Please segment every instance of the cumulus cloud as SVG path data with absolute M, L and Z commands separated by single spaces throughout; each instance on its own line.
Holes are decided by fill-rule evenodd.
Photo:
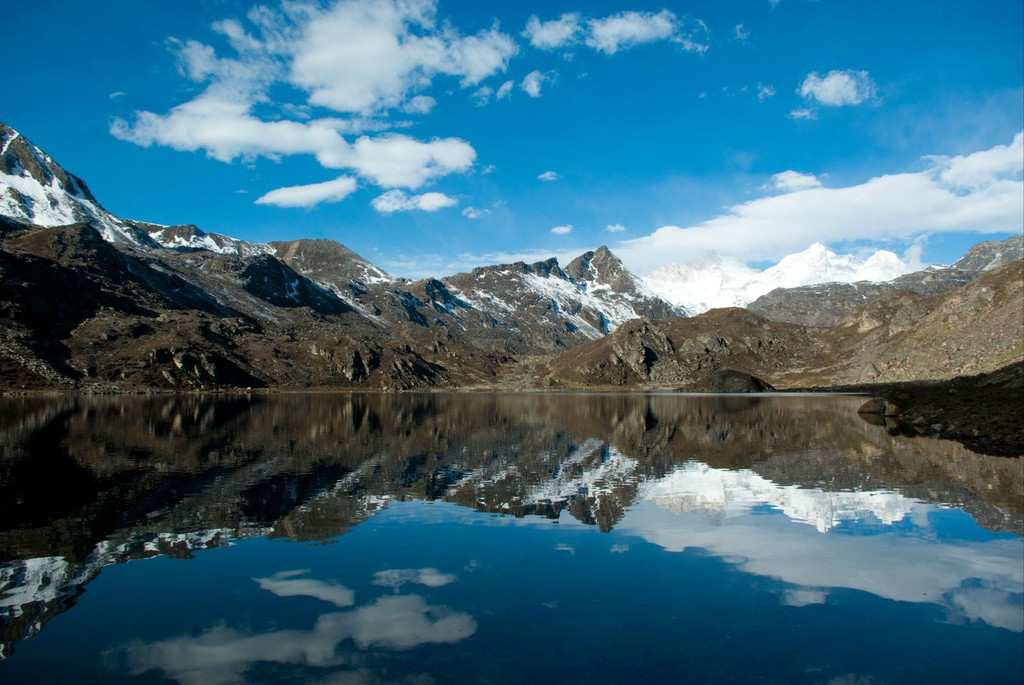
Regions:
M 587 25 L 586 44 L 596 50 L 610 55 L 635 46 L 665 40 L 671 40 L 681 45 L 685 51 L 704 53 L 708 47 L 708 33 L 706 25 L 700 20 L 681 20 L 670 10 L 663 10 L 657 13 L 626 11 L 604 18 L 590 20 Z
M 371 203 L 375 210 L 383 214 L 417 210 L 431 212 L 444 208 L 453 206 L 457 204 L 457 200 L 439 192 L 432 192 L 411 196 L 407 196 L 402 190 L 391 190 L 373 199 Z
M 1024 153 L 1024 133 L 1018 133 L 1011 143 L 961 157 L 927 157 L 928 167 L 920 171 L 881 175 L 856 185 L 834 188 L 815 185 L 811 177 L 789 171 L 772 178 L 778 189 L 792 191 L 760 198 L 730 207 L 724 214 L 691 226 L 664 226 L 647 236 L 622 242 L 613 249 L 631 269 L 643 274 L 671 262 L 685 262 L 712 250 L 743 261 L 777 259 L 817 242 L 910 240 L 923 235 L 946 232 L 1019 232 L 1024 222 L 1024 182 L 1021 178 Z
M 403 110 L 408 113 L 417 114 L 428 114 L 438 102 L 432 97 L 423 95 L 413 96 L 404 106 Z
M 537 15 L 531 16 L 522 35 L 527 38 L 532 46 L 544 50 L 550 50 L 565 47 L 577 43 L 583 28 L 580 22 L 580 15 L 576 13 L 564 13 L 558 19 L 542 22 Z
M 746 40 L 750 35 L 750 31 L 744 30 L 744 26 L 742 23 L 736 25 L 734 29 L 734 35 L 736 39 L 741 41 Z
M 776 92 L 773 86 L 769 84 L 757 83 L 757 92 L 759 101 L 763 102 L 767 99 L 774 96 Z
M 463 36 L 451 27 L 438 28 L 436 24 L 436 4 L 434 0 L 345 0 L 323 10 L 308 9 L 309 18 L 302 28 L 301 36 L 292 47 L 290 81 L 309 92 L 310 103 L 343 112 L 363 112 L 396 106 L 411 92 L 426 85 L 437 75 L 460 76 L 463 87 L 475 85 L 488 76 L 507 68 L 508 61 L 518 50 L 514 40 L 494 27 L 472 36 Z
M 263 195 L 256 200 L 256 204 L 263 204 L 284 207 L 309 207 L 326 202 L 338 202 L 344 199 L 358 188 L 356 180 L 346 176 L 342 176 L 334 180 L 314 184 L 285 187 L 273 190 Z
M 137 110 L 130 119 L 116 118 L 109 129 L 115 137 L 142 146 L 158 145 L 184 151 L 204 151 L 209 157 L 225 162 L 263 157 L 275 160 L 291 155 L 312 155 L 324 168 L 349 169 L 378 186 L 415 188 L 437 177 L 466 171 L 476 159 L 470 143 L 456 138 L 422 141 L 392 133 L 372 138 L 365 133 L 402 126 L 386 116 L 391 109 L 419 116 L 430 112 L 437 100 L 422 92 L 440 78 L 456 79 L 460 88 L 476 88 L 484 78 L 503 72 L 518 49 L 515 40 L 494 26 L 468 36 L 436 17 L 436 0 L 341 0 L 324 7 L 294 3 L 275 10 L 262 6 L 251 9 L 243 21 L 231 18 L 215 22 L 212 29 L 226 38 L 235 55 L 223 56 L 210 46 L 194 40 L 169 39 L 168 44 L 182 77 L 205 87 L 199 94 L 163 113 Z M 305 101 L 277 103 L 270 89 L 283 86 L 297 89 Z M 311 118 L 316 106 L 333 110 L 338 116 Z M 363 135 L 353 142 L 346 137 Z
M 560 225 L 562 226 L 557 226 L 550 229 L 550 233 L 557 235 L 563 235 L 571 233 L 573 229 L 573 225 Z
M 795 120 L 807 119 L 808 120 L 813 120 L 817 118 L 817 114 L 812 110 L 805 108 L 798 108 L 793 110 L 789 113 L 789 117 Z
M 798 92 L 806 99 L 812 100 L 823 106 L 839 106 L 856 105 L 870 99 L 874 98 L 876 90 L 875 84 L 866 71 L 846 70 L 834 70 L 822 77 L 816 72 L 812 72 L 806 76 Z
M 542 84 L 550 78 L 538 70 L 534 70 L 526 75 L 523 79 L 520 86 L 522 90 L 526 92 L 531 97 L 535 98 L 540 97 Z
M 767 187 L 768 189 L 786 192 L 790 192 L 812 188 L 820 187 L 822 185 L 819 179 L 813 175 L 803 174 L 792 170 L 788 170 L 772 176 Z
M 623 232 L 627 229 L 625 226 L 619 223 L 614 224 L 609 224 L 605 230 L 612 233 Z
M 560 179 L 561 177 L 558 173 L 554 171 L 548 170 L 537 176 L 537 179 L 543 181 L 554 181 Z
M 456 138 L 439 139 L 423 142 L 401 134 L 387 134 L 374 138 L 363 136 L 354 143 L 350 155 L 344 155 L 336 161 L 340 166 L 354 168 L 363 176 L 384 187 L 403 187 L 415 190 L 431 179 L 468 170 L 476 159 L 476 152 L 468 142 Z

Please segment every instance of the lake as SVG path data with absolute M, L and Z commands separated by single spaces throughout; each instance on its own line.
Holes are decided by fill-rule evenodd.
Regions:
M 0 399 L 0 683 L 59 683 L 470 683 L 1020 683 L 1024 678 L 1024 479 L 1021 461 L 975 454 L 955 442 L 896 436 L 856 415 L 863 398 L 838 396 L 735 396 L 510 394 L 394 395 L 298 394 L 122 397 L 37 397 Z

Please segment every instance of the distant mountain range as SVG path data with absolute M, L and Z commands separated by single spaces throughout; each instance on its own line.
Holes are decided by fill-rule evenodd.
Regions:
M 695 361 L 695 369 L 663 374 L 668 348 L 662 339 L 636 348 L 625 342 L 685 329 L 684 317 L 697 314 L 692 331 L 703 331 L 709 321 L 736 328 L 709 307 L 743 305 L 768 320 L 806 327 L 837 327 L 866 305 L 890 295 L 940 296 L 1022 256 L 1022 237 L 979 245 L 954 265 L 906 274 L 906 265 L 890 252 L 880 251 L 866 259 L 837 255 L 818 243 L 762 272 L 714 256 L 696 264 L 668 266 L 641 280 L 605 247 L 579 256 L 563 268 L 555 260 L 485 266 L 443 278 L 412 281 L 394 277 L 333 240 L 299 240 L 261 244 L 205 232 L 193 225 L 167 226 L 119 218 L 104 209 L 85 184 L 19 133 L 0 123 L 0 389 L 76 388 L 96 390 L 182 389 L 226 387 L 357 387 L 399 389 L 430 387 L 651 386 L 693 385 L 732 361 Z M 818 336 L 795 358 L 764 348 L 753 366 L 774 385 L 797 381 L 827 384 L 839 378 L 875 382 L 908 375 L 885 361 L 871 360 L 875 373 L 839 371 L 826 349 L 834 343 Z M 625 364 L 612 375 L 565 367 L 582 345 L 620 345 L 601 362 Z M 992 370 L 987 362 L 969 362 L 954 355 L 929 377 Z M 886 307 L 915 322 L 940 305 L 932 302 L 894 308 L 889 304 L 869 310 L 876 316 Z M 984 345 L 982 352 L 1013 360 L 1001 343 Z M 1008 322 L 992 340 L 1015 340 Z M 678 332 L 669 344 L 680 364 Z M 817 373 L 795 373 L 795 368 L 818 369 Z M 689 344 L 718 349 L 702 340 Z

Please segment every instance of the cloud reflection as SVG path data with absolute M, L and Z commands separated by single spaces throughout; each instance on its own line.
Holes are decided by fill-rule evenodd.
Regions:
M 741 568 L 744 572 L 775 578 L 796 587 L 783 593 L 783 603 L 800 605 L 819 602 L 831 588 L 854 589 L 897 601 L 934 603 L 945 607 L 952 618 L 983 621 L 990 625 L 1018 632 L 1024 631 L 1024 571 L 1020 563 L 1021 544 L 1018 540 L 959 541 L 953 545 L 934 536 L 920 536 L 915 544 L 907 544 L 907 539 L 896 532 L 863 536 L 820 534 L 809 526 L 795 525 L 787 517 L 758 515 L 752 502 L 747 512 L 734 511 L 724 521 L 710 520 L 696 512 L 674 512 L 647 501 L 634 507 L 617 529 L 637 536 L 672 552 L 698 547 Z M 914 502 L 910 513 L 913 520 L 926 519 L 933 506 Z
M 354 605 L 354 594 L 352 590 L 339 584 L 327 582 L 310 578 L 296 578 L 296 576 L 308 574 L 308 569 L 279 572 L 268 578 L 252 578 L 262 589 L 267 590 L 280 597 L 299 596 L 308 596 L 332 603 L 339 607 L 347 607 Z
M 453 574 L 442 573 L 435 568 L 422 568 L 420 569 L 387 569 L 374 574 L 373 584 L 378 586 L 391 587 L 397 591 L 401 586 L 407 583 L 412 583 L 430 587 L 441 587 L 457 581 L 457 577 Z
M 156 670 L 183 685 L 213 685 L 243 681 L 245 672 L 259 662 L 312 667 L 351 667 L 359 663 L 358 654 L 340 648 L 348 639 L 360 650 L 378 649 L 405 650 L 426 644 L 454 643 L 473 635 L 478 627 L 472 615 L 442 606 L 428 604 L 424 597 L 417 595 L 393 595 L 379 598 L 369 604 L 351 610 L 320 615 L 311 630 L 281 630 L 252 634 L 221 624 L 195 636 L 187 635 L 149 643 L 133 642 L 108 653 L 107 658 L 124 666 L 133 676 Z M 263 588 L 280 596 L 310 596 L 336 603 L 351 599 L 351 591 L 340 585 L 295 576 L 306 574 L 307 569 L 277 573 L 270 578 L 255 579 Z M 361 670 L 346 670 L 331 675 L 330 682 L 367 682 Z M 433 569 L 421 569 L 428 580 L 448 577 Z

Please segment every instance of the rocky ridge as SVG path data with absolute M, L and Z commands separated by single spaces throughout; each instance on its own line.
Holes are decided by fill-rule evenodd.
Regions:
M 9 127 L 0 125 L 0 318 L 5 324 L 0 341 L 0 386 L 4 389 L 74 388 L 95 390 L 186 389 L 229 387 L 361 387 L 383 389 L 474 386 L 489 383 L 509 354 L 546 354 L 597 338 L 638 315 L 674 316 L 680 312 L 643 287 L 606 248 L 581 256 L 564 272 L 555 261 L 491 266 L 439 280 L 410 281 L 394 278 L 335 241 L 301 240 L 261 245 L 205 232 L 192 225 L 166 226 L 120 219 L 102 208 L 81 180 L 63 170 L 44 152 Z

